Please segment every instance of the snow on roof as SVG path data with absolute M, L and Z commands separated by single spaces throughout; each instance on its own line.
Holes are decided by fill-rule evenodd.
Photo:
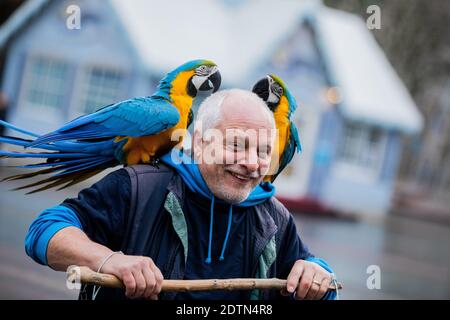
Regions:
M 192 1 L 180 0 L 163 1 L 157 0 L 136 0 L 132 1 L 112 0 L 111 1 L 145 64 L 150 68 L 158 71 L 165 72 L 188 60 L 202 58 L 213 60 L 219 65 L 225 83 L 235 85 L 245 83 L 245 77 L 251 76 L 254 69 L 259 65 L 265 56 L 269 57 L 277 46 L 289 35 L 295 30 L 306 7 L 317 4 L 317 0 L 282 0 L 278 1 L 266 0 L 229 1 L 194 0 Z
M 333 81 L 343 95 L 343 100 L 340 107 L 344 115 L 350 119 L 372 123 L 386 127 L 414 133 L 422 129 L 423 119 L 407 90 L 362 20 L 354 15 L 325 7 L 320 0 L 194 0 L 190 1 L 180 0 L 163 1 L 159 0 L 110 0 L 146 67 L 155 72 L 164 73 L 188 60 L 202 58 L 213 60 L 219 65 L 225 84 L 236 86 L 246 84 L 257 68 L 277 50 L 298 27 L 299 23 L 306 17 L 312 21 L 321 51 Z M 0 48 L 33 16 L 37 14 L 49 0 L 29 0 L 16 11 L 0 29 Z
M 325 7 L 320 1 L 310 0 L 299 1 L 295 0 L 274 1 L 270 0 L 223 1 L 198 0 L 194 1 L 176 0 L 167 1 L 151 0 L 137 0 L 131 1 L 111 0 L 146 66 L 160 72 L 166 72 L 186 60 L 202 58 L 214 60 L 220 67 L 225 83 L 235 85 L 246 83 L 246 77 L 253 76 L 253 72 L 264 59 L 270 57 L 276 47 L 280 45 L 293 33 L 304 16 L 313 13 L 320 45 L 326 59 L 326 63 L 343 95 L 342 112 L 347 118 L 371 123 L 408 132 L 416 132 L 421 129 L 423 120 L 413 100 L 362 20 L 354 15 Z
M 366 26 L 363 20 L 356 16 L 342 11 L 321 7 L 316 13 L 314 22 L 318 33 L 319 46 L 325 58 L 325 62 L 331 74 L 333 84 L 339 87 L 343 99 L 340 107 L 344 115 L 350 119 L 376 124 L 389 128 L 396 129 L 410 133 L 415 133 L 421 130 L 423 123 L 423 119 L 409 93 Z

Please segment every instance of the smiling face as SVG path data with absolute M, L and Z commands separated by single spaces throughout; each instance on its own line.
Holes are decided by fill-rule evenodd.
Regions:
M 194 131 L 194 153 L 202 175 L 211 192 L 218 198 L 230 203 L 238 203 L 244 201 L 255 187 L 261 182 L 269 167 L 274 138 L 274 130 L 273 117 L 262 100 L 252 93 L 244 91 L 232 91 L 224 99 L 220 107 L 220 116 L 214 128 L 218 134 L 214 135 L 214 139 L 204 139 L 205 135 Z M 203 158 L 208 154 L 207 149 L 211 148 L 211 144 L 215 144 L 216 153 L 213 161 Z

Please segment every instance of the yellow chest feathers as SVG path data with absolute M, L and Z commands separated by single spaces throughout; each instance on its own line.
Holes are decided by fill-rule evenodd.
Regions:
M 288 117 L 289 113 L 289 107 L 287 99 L 283 95 L 280 100 L 280 104 L 276 109 L 274 113 L 275 124 L 278 131 L 278 138 L 276 142 L 277 144 L 274 149 L 278 152 L 279 158 L 283 154 L 286 144 L 286 143 L 290 137 L 290 121 Z
M 188 116 L 193 102 L 193 98 L 187 94 L 187 83 L 189 79 L 194 73 L 193 71 L 186 71 L 178 74 L 172 83 L 172 87 L 170 92 L 170 96 L 172 100 L 172 104 L 176 107 L 180 114 L 180 120 L 175 126 L 156 135 L 141 137 L 126 137 L 128 140 L 123 149 L 126 155 L 125 157 L 126 163 L 130 165 L 140 163 L 149 163 L 153 157 L 166 153 L 173 147 L 183 141 L 184 135 L 180 136 L 177 131 L 177 135 L 178 141 L 172 141 L 172 134 L 175 129 L 186 129 L 187 127 Z
M 179 73 L 172 83 L 172 88 L 170 92 L 170 96 L 172 100 L 173 105 L 177 108 L 180 113 L 180 120 L 178 124 L 173 128 L 186 128 L 187 124 L 188 115 L 192 105 L 193 101 L 193 97 L 189 96 L 187 92 L 187 84 L 190 78 L 194 75 L 194 71 L 185 71 Z

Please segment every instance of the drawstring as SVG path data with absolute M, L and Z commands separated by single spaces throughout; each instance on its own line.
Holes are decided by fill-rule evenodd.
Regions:
M 215 198 L 213 195 L 211 199 L 210 216 L 210 225 L 209 236 L 208 249 L 208 253 L 207 257 L 205 261 L 206 264 L 210 264 L 212 260 L 211 256 L 212 242 L 213 227 L 214 211 L 214 206 Z M 232 209 L 233 205 L 230 205 L 228 220 L 228 224 L 226 234 L 223 245 L 221 253 L 219 260 L 222 261 L 224 260 L 224 254 L 231 229 L 232 219 L 232 215 L 233 211 Z
M 230 232 L 232 220 L 232 205 L 230 205 L 230 207 L 228 219 L 228 225 L 225 239 L 223 245 L 223 246 L 219 260 L 221 261 L 224 260 L 224 252 L 226 248 L 226 246 Z
M 210 216 L 210 227 L 209 234 L 208 253 L 207 258 L 205 261 L 205 263 L 210 264 L 211 262 L 211 253 L 212 241 L 213 225 L 214 207 L 214 202 L 215 198 L 213 195 L 211 199 Z

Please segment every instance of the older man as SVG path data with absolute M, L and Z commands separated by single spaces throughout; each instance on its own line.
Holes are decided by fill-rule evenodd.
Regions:
M 86 265 L 92 269 L 117 276 L 125 284 L 125 292 L 115 289 L 84 287 L 80 296 L 104 298 L 191 299 L 247 299 L 254 298 L 267 299 L 281 297 L 280 292 L 266 291 L 233 291 L 160 293 L 163 279 L 183 279 L 269 277 L 288 278 L 287 287 L 283 294 L 300 299 L 330 298 L 326 291 L 331 279 L 330 269 L 324 261 L 313 257 L 299 238 L 292 216 L 273 196 L 274 188 L 269 184 L 260 184 L 268 169 L 274 140 L 274 119 L 264 102 L 251 92 L 235 89 L 215 93 L 204 101 L 199 110 L 193 137 L 193 158 L 176 152 L 163 156 L 161 166 L 138 165 L 117 170 L 89 188 L 81 191 L 77 199 L 68 199 L 58 206 L 45 210 L 31 225 L 26 241 L 26 252 L 38 262 L 63 271 L 70 265 Z

